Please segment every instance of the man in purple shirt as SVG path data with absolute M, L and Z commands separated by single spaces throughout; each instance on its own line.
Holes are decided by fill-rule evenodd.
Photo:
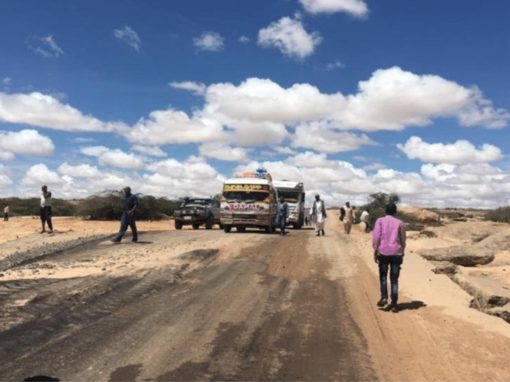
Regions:
M 387 280 L 388 268 L 390 268 L 391 292 L 391 301 L 390 310 L 395 313 L 398 312 L 398 281 L 401 265 L 405 254 L 406 236 L 404 223 L 394 216 L 397 211 L 396 203 L 389 203 L 386 207 L 386 216 L 377 219 L 372 235 L 372 241 L 374 252 L 374 260 L 379 266 L 379 271 L 381 298 L 377 303 L 378 307 L 383 307 L 387 305 L 388 301 Z

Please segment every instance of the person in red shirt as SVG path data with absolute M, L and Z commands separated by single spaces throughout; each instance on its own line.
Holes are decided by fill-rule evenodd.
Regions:
M 388 269 L 390 269 L 391 293 L 391 301 L 390 310 L 395 313 L 398 312 L 398 280 L 405 253 L 406 239 L 405 225 L 401 220 L 395 217 L 397 211 L 397 207 L 395 203 L 389 203 L 386 207 L 386 216 L 380 218 L 376 221 L 372 235 L 372 241 L 374 252 L 374 261 L 378 263 L 379 269 L 380 287 L 381 297 L 376 306 L 382 307 L 386 306 L 388 302 L 387 279 Z

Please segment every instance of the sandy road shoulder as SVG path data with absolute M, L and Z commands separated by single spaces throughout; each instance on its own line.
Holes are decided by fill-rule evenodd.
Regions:
M 374 304 L 379 299 L 377 268 L 373 261 L 370 236 L 356 230 L 349 236 L 342 234 L 339 224 L 335 222 L 333 228 L 337 236 L 329 248 L 331 258 L 337 257 L 337 268 L 341 269 L 341 263 L 355 264 L 348 275 L 340 270 L 337 274 L 347 279 L 346 285 L 353 315 L 363 331 L 379 375 L 382 380 L 442 380 L 446 381 L 483 380 L 508 380 L 510 376 L 510 367 L 507 362 L 506 349 L 510 348 L 510 326 L 502 320 L 468 308 L 470 296 L 444 275 L 437 275 L 432 272 L 431 265 L 420 257 L 408 253 L 403 266 L 399 283 L 400 301 L 404 309 L 397 314 L 382 311 Z

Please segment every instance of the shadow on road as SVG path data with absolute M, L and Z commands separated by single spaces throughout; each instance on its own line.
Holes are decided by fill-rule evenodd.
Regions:
M 38 375 L 36 376 L 24 378 L 24 382 L 59 382 L 60 380 L 60 379 L 48 376 Z
M 401 303 L 398 304 L 400 310 L 416 310 L 428 306 L 422 301 L 413 300 L 413 301 Z
M 408 302 L 398 303 L 398 309 L 399 311 L 410 310 L 417 310 L 419 309 L 428 306 L 422 301 L 415 300 Z M 380 310 L 389 312 L 391 309 L 391 305 L 388 305 L 384 307 L 379 309 Z

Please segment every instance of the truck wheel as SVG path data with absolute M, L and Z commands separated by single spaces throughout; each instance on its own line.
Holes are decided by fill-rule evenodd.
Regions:
M 266 233 L 269 233 L 270 234 L 274 232 L 274 227 L 272 226 L 267 226 L 265 229 Z
M 200 229 L 199 228 L 200 225 L 196 223 L 193 223 L 192 226 L 194 230 Z
M 293 225 L 293 229 L 300 229 L 301 227 L 302 226 L 298 223 L 294 223 Z
M 231 231 L 231 226 L 229 225 L 225 225 L 224 224 L 223 229 L 225 233 L 230 233 Z
M 246 230 L 246 228 L 244 227 L 236 227 L 237 232 L 245 232 Z
M 206 229 L 212 229 L 213 223 L 213 217 L 211 216 L 209 216 L 206 221 L 205 226 Z
M 178 220 L 175 220 L 175 229 L 179 230 L 182 229 L 183 224 L 182 221 Z

